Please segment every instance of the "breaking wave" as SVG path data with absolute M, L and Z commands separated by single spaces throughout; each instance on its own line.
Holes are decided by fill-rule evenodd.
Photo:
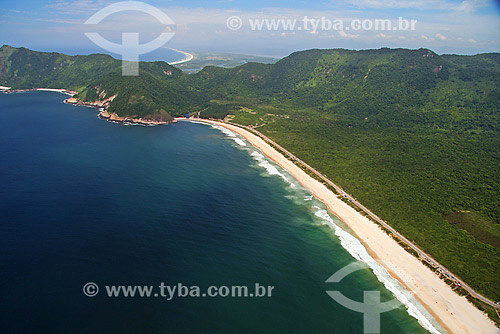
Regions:
M 339 226 L 330 215 L 327 210 L 313 204 L 312 208 L 314 215 L 324 224 L 328 225 L 339 239 L 342 247 L 357 260 L 366 263 L 378 279 L 402 304 L 406 306 L 408 314 L 416 319 L 425 329 L 434 334 L 439 334 L 441 333 L 430 320 L 433 318 L 423 306 L 414 298 L 410 292 L 388 273 L 386 269 L 373 258 L 357 238 Z M 265 169 L 268 175 L 273 176 L 278 176 L 284 180 L 290 186 L 292 191 L 303 191 L 309 194 L 301 197 L 302 204 L 311 203 L 315 197 L 306 189 L 300 186 L 297 188 L 295 179 L 285 170 L 266 157 L 260 150 L 251 145 L 247 146 L 245 142 L 234 132 L 224 127 L 210 124 L 213 128 L 218 129 L 248 151 L 251 157 L 256 161 L 258 166 Z

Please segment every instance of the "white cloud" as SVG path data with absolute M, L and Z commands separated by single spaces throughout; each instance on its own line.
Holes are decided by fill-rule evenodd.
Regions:
M 386 8 L 409 8 L 426 9 L 430 8 L 439 9 L 444 8 L 446 4 L 446 0 L 381 0 L 348 0 L 349 3 L 358 8 L 364 8 L 362 9 L 371 8 L 379 9 Z
M 443 48 L 448 52 L 474 48 L 481 51 L 500 51 L 500 43 L 494 31 L 500 31 L 500 20 L 498 15 L 477 13 L 474 9 L 484 5 L 484 0 L 463 0 L 450 7 L 445 0 L 400 0 L 341 0 L 356 5 L 357 10 L 343 8 L 338 10 L 330 10 L 326 11 L 282 8 L 268 8 L 257 10 L 241 10 L 214 8 L 192 8 L 171 6 L 160 8 L 177 24 L 170 27 L 176 34 L 170 45 L 175 44 L 177 48 L 199 49 L 200 44 L 204 49 L 221 50 L 233 49 L 237 52 L 257 53 L 280 55 L 295 49 L 341 47 L 354 49 L 367 48 L 377 48 L 381 46 L 418 48 L 425 47 L 439 51 Z M 103 37 L 120 42 L 121 33 L 135 31 L 140 32 L 141 42 L 149 41 L 166 28 L 147 14 L 125 12 L 111 16 L 94 28 L 81 24 L 90 16 L 114 0 L 65 0 L 49 4 L 50 15 L 41 15 L 34 17 L 25 16 L 26 21 L 40 20 L 45 22 L 38 25 L 39 29 L 16 30 L 17 40 L 26 40 L 43 34 L 68 45 L 81 45 L 88 42 L 83 33 L 91 29 L 102 33 Z M 248 19 L 278 18 L 297 19 L 297 26 L 302 26 L 302 20 L 306 15 L 311 19 L 327 18 L 331 20 L 343 20 L 345 30 L 353 19 L 390 19 L 396 23 L 399 15 L 393 11 L 379 11 L 388 8 L 411 8 L 403 13 L 412 13 L 404 19 L 419 19 L 415 31 L 363 31 L 341 31 L 335 30 L 323 31 L 320 26 L 316 34 L 312 34 L 311 30 L 293 31 L 280 30 L 276 31 L 250 31 Z M 244 23 L 242 30 L 230 31 L 226 25 L 227 18 L 234 15 L 241 17 Z M 17 14 L 12 20 L 12 24 L 22 23 Z M 163 2 L 165 7 L 175 2 Z M 271 53 L 271 50 L 284 50 Z M 21 36 L 24 30 L 26 36 Z
M 384 38 L 391 38 L 391 35 L 387 35 L 382 33 L 380 34 L 378 34 L 377 37 Z
M 78 15 L 81 14 L 88 14 L 92 11 L 96 11 L 116 1 L 104 0 L 75 0 L 69 1 L 60 0 L 50 3 L 45 6 L 51 9 L 60 14 Z
M 446 40 L 447 38 L 447 37 L 439 33 L 438 32 L 435 36 L 439 39 L 442 40 Z
M 349 34 L 342 30 L 339 31 L 339 36 L 345 38 L 351 38 L 351 39 L 360 37 L 360 35 L 358 34 Z
M 467 13 L 471 13 L 477 9 L 478 8 L 483 7 L 488 5 L 488 0 L 464 0 L 457 8 L 458 11 L 463 11 Z
M 348 3 L 355 7 L 362 9 L 409 9 L 432 10 L 462 11 L 470 13 L 481 7 L 487 6 L 491 0 L 463 0 L 462 2 L 453 4 L 445 0 L 347 0 Z

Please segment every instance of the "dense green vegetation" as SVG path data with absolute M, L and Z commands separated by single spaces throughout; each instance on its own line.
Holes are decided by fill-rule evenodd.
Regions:
M 232 117 L 234 122 L 254 126 L 330 178 L 481 293 L 495 300 L 500 300 L 500 114 L 500 54 L 483 54 L 472 56 L 438 55 L 429 50 L 386 49 L 358 51 L 342 50 L 312 50 L 295 53 L 274 64 L 249 63 L 235 68 L 206 67 L 196 74 L 187 75 L 163 62 L 141 63 L 140 77 L 121 77 L 120 61 L 101 55 L 71 57 L 52 53 L 39 53 L 4 46 L 0 50 L 0 85 L 26 88 L 39 86 L 76 89 L 83 100 L 96 100 L 104 90 L 104 96 L 118 95 L 109 108 L 121 115 L 151 115 L 168 112 L 175 117 L 188 111 L 212 118 Z
M 272 66 L 249 64 L 233 70 L 227 76 L 228 86 L 221 86 L 229 102 L 241 101 L 241 105 L 248 108 L 234 113 L 234 122 L 253 126 L 329 177 L 384 219 L 479 291 L 495 300 L 500 300 L 500 249 L 496 241 L 500 231 L 500 95 L 500 54 L 469 56 L 439 56 L 428 50 L 395 50 L 383 49 L 364 51 L 332 50 L 313 50 L 294 54 Z M 221 70 L 210 73 L 218 82 L 223 82 Z M 462 211 L 470 211 L 469 215 L 457 215 Z M 470 216 L 481 217 L 471 221 Z
M 62 88 L 79 91 L 78 98 L 87 101 L 103 100 L 116 94 L 117 96 L 110 106 L 110 111 L 115 112 L 120 116 L 132 116 L 156 118 L 161 117 L 169 119 L 167 111 L 174 110 L 185 103 L 189 97 L 177 89 L 171 89 L 173 80 L 182 76 L 182 71 L 163 62 L 140 63 L 140 77 L 122 77 L 121 72 L 122 62 L 107 55 L 98 54 L 86 56 L 70 56 L 58 53 L 50 53 L 36 52 L 23 48 L 13 48 L 9 46 L 3 46 L 0 50 L 0 85 L 9 85 L 13 89 L 21 89 L 41 87 L 46 88 Z

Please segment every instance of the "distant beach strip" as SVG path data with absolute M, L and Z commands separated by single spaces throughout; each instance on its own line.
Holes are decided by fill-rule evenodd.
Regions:
M 194 59 L 194 55 L 190 53 L 176 49 L 170 48 L 169 49 L 174 51 L 177 52 L 184 54 L 185 58 L 181 60 L 168 63 L 170 64 L 168 65 L 175 65 L 188 62 Z

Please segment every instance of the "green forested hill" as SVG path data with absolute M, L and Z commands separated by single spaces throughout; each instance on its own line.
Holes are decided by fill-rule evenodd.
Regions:
M 141 117 L 160 113 L 160 110 L 175 110 L 178 106 L 187 96 L 183 94 L 178 95 L 179 89 L 172 89 L 175 78 L 182 76 L 182 71 L 164 62 L 146 62 L 140 63 L 140 77 L 122 77 L 121 72 L 122 62 L 107 55 L 99 54 L 84 56 L 70 56 L 58 53 L 35 52 L 24 48 L 15 48 L 4 45 L 0 50 L 0 85 L 5 85 L 17 89 L 34 88 L 38 87 L 49 88 L 62 88 L 79 91 L 80 95 L 76 96 L 85 101 L 93 101 L 118 94 L 110 107 L 110 111 L 117 112 L 119 116 L 137 116 Z
M 94 100 L 103 89 L 108 94 L 118 94 L 109 107 L 120 115 L 150 115 L 164 110 L 173 115 L 183 115 L 186 111 L 199 112 L 202 117 L 223 118 L 231 114 L 234 122 L 254 126 L 330 178 L 480 292 L 493 299 L 500 300 L 500 151 L 500 54 L 483 54 L 472 56 L 438 55 L 429 50 L 384 49 L 356 51 L 340 49 L 299 51 L 273 64 L 250 63 L 234 68 L 207 67 L 196 74 L 187 75 L 163 62 L 141 63 L 140 77 L 121 77 L 120 61 L 104 55 L 79 56 L 73 57 L 52 53 L 41 53 L 3 46 L 0 50 L 0 85 L 27 88 L 39 86 L 79 90 L 81 99 Z
M 224 82 L 223 72 L 230 85 L 217 87 L 228 99 L 216 101 L 222 105 L 245 106 L 225 111 L 234 115 L 233 122 L 252 125 L 334 180 L 380 216 L 481 292 L 497 301 L 500 297 L 500 192 L 500 54 L 489 54 L 470 56 L 440 56 L 428 50 L 381 49 L 362 51 L 338 50 L 313 50 L 296 53 L 271 66 L 251 65 L 224 72 L 219 69 L 206 69 L 198 75 L 216 77 L 218 82 Z

